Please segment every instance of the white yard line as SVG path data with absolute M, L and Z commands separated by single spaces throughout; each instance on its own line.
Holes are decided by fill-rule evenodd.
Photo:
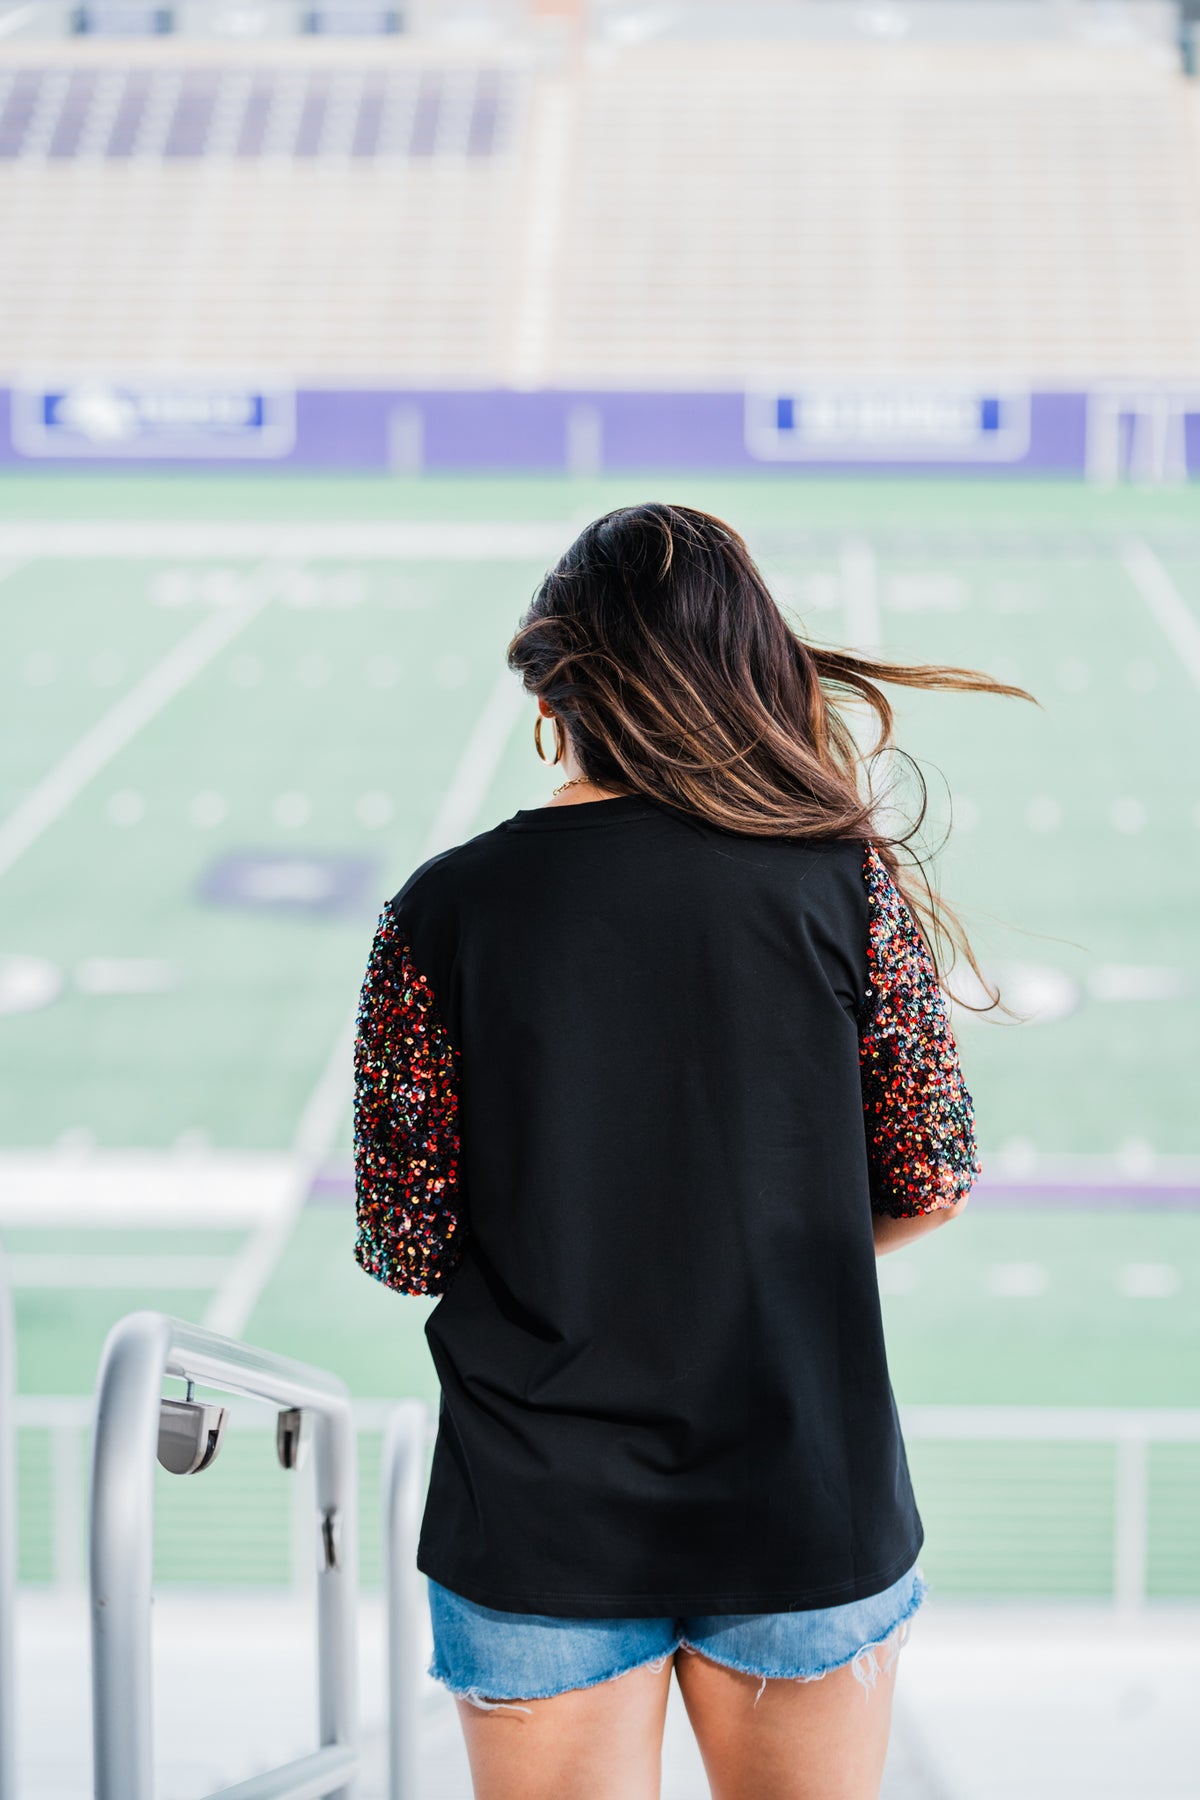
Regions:
M 353 1055 L 358 1003 L 357 996 L 304 1110 L 292 1145 L 292 1172 L 285 1203 L 251 1235 L 210 1304 L 203 1321 L 210 1329 L 232 1336 L 240 1336 L 284 1252 L 315 1176 L 323 1163 L 352 1098 Z M 506 669 L 499 676 L 475 726 L 465 742 L 458 763 L 418 855 L 416 865 L 461 840 L 469 832 L 510 735 L 523 709 L 524 696 L 518 678 Z
M 198 1154 L 166 1151 L 101 1149 L 82 1154 L 53 1149 L 0 1151 L 0 1228 L 66 1231 L 97 1228 L 133 1230 L 206 1227 L 214 1229 L 258 1228 L 287 1203 L 291 1170 L 287 1156 L 277 1153 L 214 1151 Z
M 859 537 L 845 540 L 841 550 L 840 567 L 846 647 L 868 657 L 878 655 L 882 642 L 882 624 L 878 593 L 878 577 L 875 553 L 869 542 Z
M 526 704 L 533 718 L 532 703 L 524 693 L 519 677 L 505 669 L 499 676 L 465 744 L 458 763 L 427 836 L 419 862 L 462 840 L 475 820 L 503 750 Z
M 845 648 L 870 659 L 881 653 L 883 632 L 877 562 L 873 547 L 866 539 L 854 537 L 844 541 L 840 554 L 840 579 L 842 594 Z M 874 743 L 878 730 L 878 720 L 870 707 L 855 698 L 842 701 L 840 708 L 863 753 Z M 874 765 L 872 786 L 882 794 L 890 785 L 894 759 L 888 754 Z M 888 824 L 886 803 L 883 807 L 884 822 Z
M 11 1253 L 4 1262 L 13 1288 L 62 1289 L 145 1289 L 151 1291 L 177 1289 L 215 1289 L 228 1274 L 230 1258 L 208 1256 L 99 1254 L 82 1256 L 30 1253 Z
M 570 523 L 557 521 L 323 521 L 280 523 L 245 521 L 60 521 L 0 522 L 0 559 L 42 557 L 62 560 L 146 558 L 179 561 L 280 556 L 299 559 L 336 558 L 353 560 L 514 561 L 548 562 L 558 557 L 573 535 Z
M 314 1177 L 333 1140 L 349 1099 L 357 1003 L 341 1031 L 303 1111 L 292 1145 L 291 1167 L 284 1205 L 249 1236 L 243 1249 L 229 1262 L 224 1277 L 205 1313 L 204 1324 L 210 1329 L 235 1337 L 240 1335 L 288 1243 Z
M 1121 561 L 1151 614 L 1196 685 L 1200 687 L 1200 624 L 1157 554 L 1141 539 L 1130 539 L 1122 546 Z
M 209 662 L 244 630 L 269 599 L 269 583 L 251 581 L 249 599 L 242 604 L 210 613 L 134 684 L 68 752 L 0 825 L 0 875 L 5 874 L 81 793 L 98 773 L 206 667 Z

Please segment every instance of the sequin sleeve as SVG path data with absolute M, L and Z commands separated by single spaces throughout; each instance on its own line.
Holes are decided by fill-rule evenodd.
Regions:
M 357 1227 L 354 1254 L 359 1267 L 391 1288 L 411 1296 L 442 1293 L 462 1256 L 466 1228 L 461 1214 L 458 1055 L 445 1030 L 430 985 L 413 961 L 411 949 L 389 903 L 380 915 L 359 1000 L 354 1053 L 354 1148 Z
M 964 1081 L 946 1005 L 930 955 L 914 919 L 877 851 L 870 845 L 863 860 L 868 902 L 868 985 L 859 1020 L 860 1066 L 873 1210 L 904 1218 L 952 1206 L 969 1191 L 981 1167 L 977 1154 L 972 1100 Z

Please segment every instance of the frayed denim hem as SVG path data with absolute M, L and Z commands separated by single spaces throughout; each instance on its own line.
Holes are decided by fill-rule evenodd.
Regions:
M 869 1700 L 879 1673 L 887 1671 L 910 1635 L 912 1618 L 930 1591 L 929 1584 L 921 1574 L 914 1578 L 914 1589 L 909 1604 L 882 1636 L 861 1646 L 851 1655 L 812 1671 L 774 1677 L 764 1676 L 760 1670 L 716 1655 L 683 1639 L 679 1646 L 690 1653 L 702 1655 L 714 1662 L 742 1673 L 759 1676 L 761 1683 L 753 1704 L 757 1705 L 769 1679 L 784 1679 L 807 1682 L 819 1679 L 832 1671 L 850 1664 L 857 1679 L 864 1690 L 864 1701 Z M 897 1640 L 881 1671 L 875 1652 L 898 1631 Z M 860 1656 L 867 1659 L 864 1668 L 859 1667 Z
M 563 1693 L 585 1689 L 619 1677 L 636 1669 L 648 1667 L 658 1673 L 679 1647 L 678 1643 L 660 1656 L 635 1662 L 589 1679 L 539 1693 L 520 1696 L 523 1701 L 556 1697 Z M 484 1697 L 484 1690 L 478 1687 L 456 1688 L 438 1670 L 435 1663 L 431 1662 L 426 1673 L 444 1685 L 451 1694 L 467 1701 L 483 1710 L 494 1710 L 505 1708 L 530 1712 L 531 1708 L 515 1699 L 491 1699 Z

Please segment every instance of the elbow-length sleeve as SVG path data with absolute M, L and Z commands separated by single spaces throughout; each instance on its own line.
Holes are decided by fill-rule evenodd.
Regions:
M 973 1102 L 965 1084 L 945 1002 L 931 957 L 916 922 L 874 846 L 869 846 L 863 862 L 868 901 L 868 985 L 859 1019 L 860 1065 L 872 1209 L 900 1218 L 951 1207 L 968 1192 L 981 1168 L 975 1140 Z
M 391 1288 L 408 1295 L 441 1294 L 461 1259 L 466 1234 L 460 1194 L 459 1058 L 441 1020 L 429 982 L 415 964 L 403 928 L 389 902 L 379 917 L 358 1007 L 354 1053 L 354 1150 L 357 1230 L 354 1253 L 358 1266 Z

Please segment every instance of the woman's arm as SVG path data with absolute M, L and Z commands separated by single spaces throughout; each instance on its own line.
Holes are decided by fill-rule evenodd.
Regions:
M 359 1003 L 354 1058 L 354 1142 L 357 1230 L 354 1257 L 362 1269 L 398 1292 L 413 1295 L 441 1294 L 460 1262 L 466 1234 L 460 1187 L 458 1055 L 443 1026 L 429 982 L 415 964 L 403 927 L 389 903 L 380 914 Z
M 865 851 L 864 870 L 868 900 L 868 984 L 859 1019 L 860 1065 L 871 1196 L 877 1255 L 894 1248 L 959 1215 L 979 1169 L 971 1097 L 965 1085 L 945 1002 L 930 955 L 915 921 L 874 846 Z
M 878 1257 L 895 1250 L 937 1228 L 958 1215 L 967 1205 L 966 1195 L 950 1206 L 941 1207 L 931 1211 L 905 1217 L 900 1217 L 877 1211 L 872 1214 L 875 1250 Z

